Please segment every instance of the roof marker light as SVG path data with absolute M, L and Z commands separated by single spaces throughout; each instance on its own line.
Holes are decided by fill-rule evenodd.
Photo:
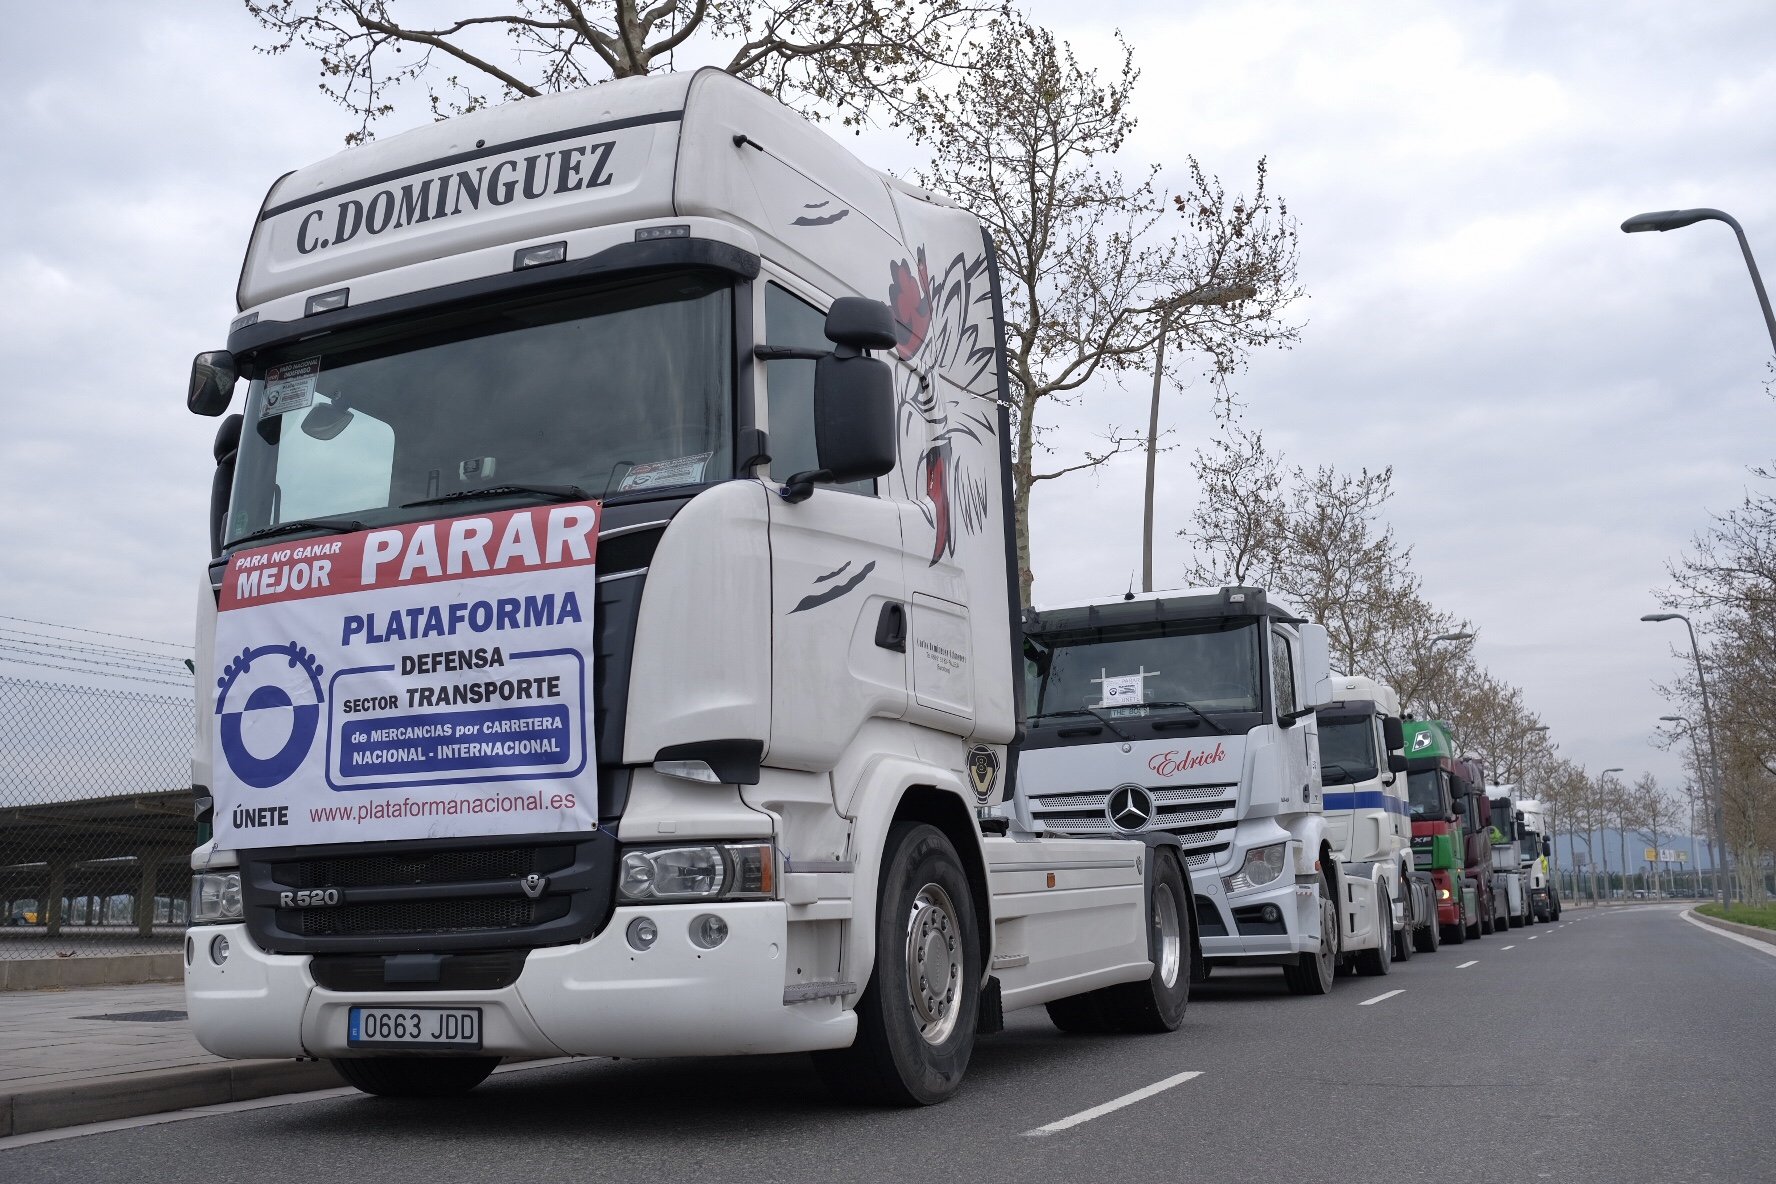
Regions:
M 563 241 L 520 248 L 514 253 L 513 271 L 562 262 L 567 258 L 567 242 Z
M 349 297 L 349 288 L 343 288 L 309 297 L 305 305 L 305 316 L 311 316 L 348 307 Z

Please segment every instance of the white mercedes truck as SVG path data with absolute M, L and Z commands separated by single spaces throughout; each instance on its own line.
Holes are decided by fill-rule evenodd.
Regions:
M 1030 611 L 1025 618 L 1027 734 L 1017 772 L 1016 825 L 1033 831 L 1095 837 L 1171 834 L 1183 845 L 1192 879 L 1204 974 L 1219 966 L 1282 966 L 1291 991 L 1320 995 L 1331 989 L 1339 961 L 1339 874 L 1323 810 L 1315 709 L 1327 700 L 1331 684 L 1326 633 L 1256 587 L 1226 587 L 1122 596 L 1118 600 Z
M 504 1057 L 650 1057 L 810 1051 L 836 1091 L 891 1103 L 936 1103 L 957 1089 L 976 1039 L 1008 1009 L 1052 1002 L 1122 1031 L 1175 1030 L 1186 1004 L 1194 947 L 1188 871 L 1169 837 L 1044 838 L 986 816 L 1014 781 L 1020 686 L 1007 447 L 1009 394 L 993 244 L 969 212 L 869 168 L 801 116 L 714 70 L 625 80 L 477 112 L 346 151 L 274 183 L 253 226 L 226 347 L 195 360 L 187 405 L 223 419 L 215 444 L 210 563 L 198 597 L 199 731 L 192 771 L 215 835 L 196 850 L 185 990 L 197 1039 L 224 1058 L 329 1058 L 355 1087 L 396 1096 L 469 1090 Z
M 1342 952 L 1358 974 L 1386 975 L 1393 961 L 1407 961 L 1415 951 L 1434 952 L 1439 945 L 1435 908 L 1435 889 L 1428 875 L 1414 871 L 1411 844 L 1411 823 L 1402 720 L 1397 696 L 1391 687 L 1364 676 L 1333 675 L 1331 701 L 1318 709 L 1318 736 L 1326 832 L 1337 865 Z

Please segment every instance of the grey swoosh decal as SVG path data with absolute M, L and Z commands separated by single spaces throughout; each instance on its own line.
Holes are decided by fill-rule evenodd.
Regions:
M 817 584 L 826 582 L 840 575 L 850 568 L 851 562 L 847 560 L 841 567 L 823 575 L 816 577 L 814 581 Z
M 847 209 L 842 209 L 836 213 L 823 217 L 812 217 L 804 215 L 793 220 L 792 225 L 804 227 L 817 227 L 831 225 L 840 221 L 851 212 Z
M 791 612 L 792 614 L 815 608 L 840 598 L 857 587 L 873 570 L 876 565 L 875 561 L 870 561 L 848 580 L 818 593 L 805 596 Z

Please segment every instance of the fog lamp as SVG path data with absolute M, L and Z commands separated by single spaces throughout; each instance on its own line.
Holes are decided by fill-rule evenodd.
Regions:
M 219 966 L 225 963 L 229 955 L 230 945 L 226 936 L 218 934 L 212 940 L 209 947 L 209 953 L 213 963 Z
M 712 949 L 723 943 L 728 936 L 729 928 L 726 922 L 718 916 L 711 914 L 703 914 L 695 918 L 691 924 L 689 934 L 692 943 L 702 949 Z
M 658 930 L 654 921 L 647 917 L 638 917 L 630 922 L 626 931 L 626 938 L 631 947 L 639 952 L 648 950 L 658 939 Z

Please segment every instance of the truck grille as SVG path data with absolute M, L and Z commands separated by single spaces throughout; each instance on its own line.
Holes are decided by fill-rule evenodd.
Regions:
M 1175 834 L 1188 849 L 1230 842 L 1237 817 L 1237 785 L 1209 785 L 1185 787 L 1145 787 L 1153 798 L 1155 813 L 1146 830 Z M 1111 822 L 1106 808 L 1113 789 L 1030 796 L 1029 803 L 1034 820 L 1051 831 L 1078 836 L 1120 835 L 1125 833 Z
M 273 952 L 348 954 L 411 951 L 434 953 L 534 947 L 583 940 L 602 930 L 612 910 L 616 844 L 613 836 L 601 831 L 591 835 L 440 840 L 382 845 L 368 853 L 352 845 L 242 853 L 246 924 L 259 946 Z M 337 890 L 337 903 L 297 908 L 285 903 L 292 890 Z

